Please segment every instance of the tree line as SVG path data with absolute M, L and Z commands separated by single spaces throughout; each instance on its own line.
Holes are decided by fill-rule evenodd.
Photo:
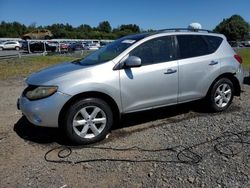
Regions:
M 17 38 L 22 37 L 23 34 L 28 33 L 36 29 L 46 29 L 50 30 L 55 38 L 81 39 L 116 39 L 126 35 L 143 32 L 146 30 L 141 29 L 138 25 L 134 24 L 125 24 L 121 25 L 116 28 L 112 28 L 109 22 L 107 21 L 100 22 L 97 27 L 92 27 L 86 24 L 82 24 L 78 27 L 74 27 L 69 24 L 54 24 L 46 26 L 38 26 L 34 23 L 28 26 L 25 25 L 18 22 L 6 22 L 2 21 L 0 25 L 0 38 Z M 241 41 L 250 39 L 250 27 L 249 23 L 244 20 L 240 15 L 234 15 L 229 18 L 224 19 L 215 27 L 214 31 L 225 35 L 229 41 Z M 152 29 L 147 31 L 153 31 Z
M 22 37 L 22 35 L 30 32 L 36 29 L 47 29 L 51 31 L 53 35 L 53 38 L 57 38 L 78 39 L 114 39 L 119 38 L 126 35 L 134 33 L 138 33 L 142 32 L 142 31 L 138 25 L 134 24 L 125 24 L 121 25 L 116 28 L 112 28 L 109 22 L 107 21 L 100 22 L 98 26 L 96 27 L 92 27 L 89 25 L 85 24 L 81 24 L 81 25 L 77 27 L 73 27 L 73 26 L 67 23 L 68 24 L 54 24 L 46 26 L 39 26 L 37 27 L 35 23 L 30 24 L 32 25 L 27 26 L 18 22 L 11 22 L 9 23 L 2 21 L 0 25 L 0 37 L 5 38 L 3 37 L 10 38 L 17 38 Z

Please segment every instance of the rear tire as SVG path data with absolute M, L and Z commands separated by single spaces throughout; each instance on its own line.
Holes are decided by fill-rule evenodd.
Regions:
M 44 39 L 46 40 L 50 40 L 52 38 L 49 36 L 45 36 Z
M 212 111 L 216 112 L 220 112 L 225 110 L 231 105 L 234 95 L 234 88 L 233 84 L 229 79 L 225 78 L 221 78 L 221 79 L 215 82 L 207 97 L 207 101 L 209 106 Z
M 32 40 L 30 39 L 32 38 L 27 36 L 22 39 L 26 41 L 27 40 Z
M 64 122 L 62 127 L 64 132 L 69 139 L 74 143 L 79 144 L 90 144 L 104 139 L 108 133 L 113 124 L 113 114 L 111 109 L 108 104 L 104 101 L 100 99 L 96 98 L 85 98 L 87 99 L 82 99 L 72 104 L 66 112 Z
M 15 50 L 18 51 L 21 49 L 19 47 L 15 47 Z

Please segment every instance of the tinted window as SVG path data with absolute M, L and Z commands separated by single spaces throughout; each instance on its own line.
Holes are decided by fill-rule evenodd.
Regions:
M 205 55 L 210 54 L 210 51 L 206 41 L 204 39 L 202 35 L 177 35 L 178 42 L 179 46 L 180 56 L 182 59 L 187 58 L 195 57 Z
M 134 50 L 130 52 L 130 56 L 135 56 L 140 57 L 142 61 L 142 65 L 145 65 L 157 63 L 170 61 L 176 59 L 176 53 L 175 42 L 175 38 L 172 36 L 165 36 L 167 37 L 162 37 L 154 39 L 153 39 L 142 44 L 134 49 Z
M 207 41 L 208 41 L 210 49 L 210 52 L 213 53 L 218 49 L 223 40 L 221 37 L 211 36 L 204 36 Z

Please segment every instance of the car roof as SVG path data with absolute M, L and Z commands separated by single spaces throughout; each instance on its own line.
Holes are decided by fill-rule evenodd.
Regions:
M 173 28 L 169 29 L 163 29 L 150 32 L 146 32 L 138 34 L 129 35 L 121 38 L 126 39 L 130 39 L 138 41 L 144 38 L 146 38 L 150 36 L 166 34 L 170 34 L 185 35 L 194 34 L 205 35 L 216 36 L 223 37 L 223 35 L 218 33 L 213 32 L 213 31 L 202 29 L 197 29 L 197 30 L 185 28 Z

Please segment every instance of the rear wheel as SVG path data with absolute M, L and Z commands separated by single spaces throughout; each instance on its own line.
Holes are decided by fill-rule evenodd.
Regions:
M 15 50 L 18 51 L 21 49 L 19 47 L 15 47 Z
M 47 40 L 51 39 L 51 37 L 49 36 L 45 36 L 44 39 Z
M 23 40 L 30 40 L 32 38 L 28 36 L 25 36 L 24 38 L 23 36 Z
M 234 96 L 234 89 L 233 84 L 230 80 L 226 78 L 221 78 L 223 79 L 218 80 L 213 86 L 209 94 L 208 98 L 208 102 L 212 111 L 218 112 L 226 110 L 231 104 Z
M 89 98 L 83 99 L 78 101 L 71 105 L 66 114 L 64 123 L 63 127 L 64 131 L 69 139 L 73 142 L 77 144 L 90 144 L 101 140 L 105 138 L 109 131 L 113 123 L 113 114 L 108 104 L 104 101 L 100 99 L 96 98 Z

